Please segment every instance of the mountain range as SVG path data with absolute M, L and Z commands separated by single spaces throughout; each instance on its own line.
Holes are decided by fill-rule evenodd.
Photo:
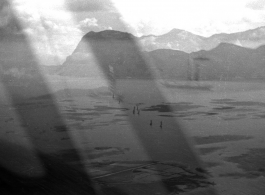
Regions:
M 265 79 L 265 46 L 261 46 L 255 49 L 247 48 L 229 43 L 221 43 L 216 47 L 210 50 L 201 50 L 190 53 L 178 50 L 166 49 L 159 49 L 151 51 L 141 51 L 136 37 L 128 33 L 110 30 L 98 32 L 88 32 L 81 40 L 74 51 L 59 68 L 57 74 L 68 76 L 94 76 L 99 74 L 103 74 L 111 79 L 111 77 L 120 78 L 151 78 L 154 72 L 159 78 L 182 79 L 187 79 L 187 75 L 188 69 L 192 62 L 192 66 L 199 67 L 201 80 L 238 80 L 261 79 Z M 233 37 L 246 39 L 248 32 L 252 37 L 253 33 L 249 31 L 241 34 L 230 34 L 229 37 L 221 34 L 211 37 L 215 40 L 220 36 L 224 40 L 233 40 Z M 256 40 L 261 40 L 262 36 L 260 35 Z M 173 30 L 169 35 L 175 34 Z M 164 36 L 165 39 L 171 36 Z M 114 75 L 110 75 L 111 71 Z M 262 31 L 260 27 L 259 32 Z M 248 39 L 254 41 L 254 39 Z
M 149 56 L 153 59 L 153 65 L 159 70 L 159 74 L 161 78 L 169 79 L 188 79 L 188 69 L 191 65 L 190 61 L 192 61 L 193 65 L 198 65 L 200 73 L 200 80 L 221 80 L 225 81 L 240 80 L 248 80 L 265 79 L 265 60 L 264 56 L 265 52 L 265 46 L 261 46 L 256 49 L 249 49 L 234 45 L 226 43 L 222 43 L 213 49 L 208 51 L 202 51 L 194 52 L 190 54 L 180 51 L 176 50 L 172 50 L 162 49 L 149 52 Z
M 216 47 L 221 43 L 228 43 L 248 48 L 256 48 L 260 46 L 265 44 L 265 27 L 261 27 L 241 32 L 228 34 L 224 33 L 219 34 L 215 34 L 209 37 L 200 36 L 184 30 L 174 29 L 167 33 L 159 36 L 153 35 L 144 36 L 139 38 L 139 42 L 140 42 L 143 50 L 148 51 L 152 51 L 158 49 L 167 49 L 180 50 L 189 53 L 201 50 L 210 50 Z

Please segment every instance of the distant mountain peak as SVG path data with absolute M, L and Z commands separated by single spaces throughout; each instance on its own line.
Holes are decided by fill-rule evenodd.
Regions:
M 158 36 L 161 37 L 167 37 L 173 39 L 171 38 L 175 39 L 173 38 L 178 39 L 178 38 L 185 39 L 189 39 L 189 40 L 193 38 L 200 39 L 206 39 L 205 37 L 198 35 L 188 31 L 174 28 L 175 29 L 173 29 L 167 33 L 163 35 Z
M 233 50 L 243 50 L 241 49 L 246 50 L 253 50 L 249 48 L 245 48 L 239 45 L 233 44 L 235 43 L 229 43 L 223 42 L 221 43 L 216 47 L 211 50 L 222 50 L 230 52 L 228 51 Z
M 185 30 L 184 30 L 173 28 L 172 30 L 167 33 L 167 34 L 178 33 L 185 32 Z
M 173 29 L 167 33 L 160 35 L 154 36 L 150 36 L 142 37 L 140 40 L 143 46 L 144 50 L 149 51 L 160 49 L 169 49 L 180 50 L 188 53 L 195 52 L 201 50 L 210 50 L 216 47 L 221 43 L 227 43 L 235 45 L 239 47 L 250 48 L 255 49 L 262 45 L 265 45 L 265 25 L 260 27 L 240 32 L 228 33 L 221 33 L 212 35 L 208 37 L 201 36 L 185 30 L 177 29 Z M 221 45 L 222 47 L 227 45 Z

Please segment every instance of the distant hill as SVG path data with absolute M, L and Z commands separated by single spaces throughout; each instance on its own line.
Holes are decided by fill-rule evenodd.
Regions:
M 113 67 L 116 78 L 150 78 L 151 73 L 147 67 L 145 60 L 137 45 L 135 41 L 135 37 L 131 34 L 117 31 L 107 30 L 98 33 L 94 32 L 90 32 L 85 35 L 77 46 L 72 55 L 68 57 L 60 69 L 59 72 L 60 75 L 75 76 L 88 76 L 102 74 L 109 76 L 110 72 L 110 67 Z
M 165 34 L 157 36 L 153 35 L 146 36 L 142 37 L 139 38 L 139 43 L 140 41 L 143 50 L 147 51 L 151 51 L 159 49 L 169 49 L 180 50 L 189 53 L 196 51 L 201 50 L 206 38 L 198 35 L 196 35 L 187 31 L 176 29 L 174 29 L 169 32 Z
M 256 52 L 256 50 L 249 49 L 230 44 L 226 43 L 222 43 L 215 48 L 209 51 L 201 51 L 192 53 L 191 55 L 194 60 L 194 63 L 200 64 L 200 74 L 202 80 L 242 80 L 255 78 L 254 72 L 258 65 L 257 62 L 261 60 L 261 56 L 255 56 L 259 58 L 255 59 L 254 55 Z
M 194 52 L 189 54 L 178 50 L 173 50 L 161 49 L 149 52 L 149 56 L 152 60 L 153 64 L 157 69 L 161 78 L 174 79 L 178 79 L 183 80 L 187 79 L 188 70 L 189 66 L 192 66 L 190 61 L 192 60 L 193 68 L 198 64 L 199 70 L 200 80 L 242 80 L 265 79 L 265 46 L 262 46 L 256 49 L 250 49 L 241 47 L 231 44 L 225 43 L 221 43 L 220 45 L 213 49 L 209 51 L 201 50 L 203 51 Z
M 256 48 L 260 46 L 265 44 L 265 27 L 261 27 L 241 32 L 228 34 L 226 33 L 217 34 L 207 37 L 200 36 L 183 30 L 178 29 L 174 29 L 167 33 L 162 35 L 154 36 L 156 35 L 151 35 L 140 37 L 139 40 L 142 46 L 142 49 L 146 51 L 150 51 L 158 49 L 169 49 L 180 50 L 189 53 L 195 52 L 201 50 L 210 50 L 216 47 L 221 43 L 228 43 L 248 48 Z
M 196 52 L 188 53 L 178 50 L 164 49 L 160 49 L 148 52 L 140 52 L 134 40 L 134 36 L 128 33 L 108 30 L 96 33 L 92 32 L 88 33 L 84 36 L 71 56 L 68 57 L 63 65 L 59 69 L 59 75 L 83 77 L 101 74 L 109 75 L 109 66 L 113 67 L 116 78 L 151 78 L 151 69 L 155 71 L 159 78 L 187 79 L 188 69 L 191 65 L 199 70 L 200 80 L 238 80 L 261 79 L 265 79 L 265 46 L 261 46 L 256 49 L 251 49 L 227 43 L 222 43 L 210 51 L 203 50 Z M 166 36 L 161 38 L 166 39 L 171 36 Z
M 189 54 L 186 53 L 181 51 L 176 50 L 162 49 L 158 49 L 160 50 L 156 50 L 149 52 L 148 51 L 148 56 L 151 60 L 152 66 L 154 66 L 160 78 L 166 78 L 179 79 L 183 80 L 187 78 L 187 66 L 189 58 Z
M 160 74 L 162 78 L 187 79 L 188 70 L 192 59 L 193 69 L 198 64 L 199 70 L 200 80 L 250 80 L 265 79 L 265 46 L 262 46 L 256 49 L 250 49 L 241 47 L 231 44 L 226 43 L 222 43 L 215 48 L 209 51 L 201 50 L 203 51 L 194 52 L 190 54 L 183 52 L 175 50 L 158 50 L 150 52 L 149 53 L 156 67 L 160 70 Z

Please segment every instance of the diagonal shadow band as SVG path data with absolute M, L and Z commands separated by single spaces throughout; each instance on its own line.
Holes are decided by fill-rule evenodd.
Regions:
M 33 109 L 23 109 L 23 104 L 27 104 L 30 97 L 39 94 L 49 94 L 49 89 L 45 80 L 38 66 L 39 66 L 28 40 L 21 30 L 21 27 L 8 1 L 2 0 L 0 8 L 9 7 L 12 19 L 7 24 L 0 28 L 1 41 L 6 46 L 1 48 L 0 55 L 0 59 L 6 59 L 0 61 L 1 69 L 0 78 L 12 106 L 13 107 L 21 125 L 26 133 L 32 146 L 31 150 L 18 144 L 3 140 L 0 141 L 2 148 L 1 153 L 7 157 L 0 160 L 1 183 L 5 186 L 0 189 L 5 194 L 96 194 L 95 185 L 87 172 L 69 133 L 52 95 L 47 96 L 47 103 L 49 106 L 44 107 L 38 106 Z M 128 76 L 138 79 L 144 79 L 148 78 L 151 82 L 151 88 L 154 92 L 153 97 L 164 103 L 166 99 L 157 86 L 148 61 L 141 52 L 133 37 L 125 33 L 121 38 L 119 33 L 112 31 L 115 34 L 114 39 L 110 39 L 105 36 L 108 31 L 99 34 L 91 32 L 81 40 L 82 45 L 75 50 L 82 50 L 82 47 L 90 48 L 94 55 L 100 68 L 111 85 L 115 83 L 110 73 L 110 65 L 114 67 L 114 72 L 119 71 L 115 78 L 122 78 L 121 74 L 127 71 L 126 66 L 122 66 L 124 61 L 128 61 L 132 58 L 137 58 L 136 68 L 138 72 L 136 74 L 130 71 Z M 200 160 L 196 155 L 184 134 L 179 124 L 174 119 L 170 119 L 168 129 L 171 136 L 170 140 L 155 134 L 151 134 L 144 132 L 140 121 L 130 115 L 128 119 L 134 132 L 151 161 L 177 161 L 187 165 L 194 169 L 202 166 Z M 30 162 L 28 167 L 37 167 L 36 171 L 43 173 L 37 177 L 25 177 L 20 172 L 20 167 L 16 167 L 11 163 L 15 158 L 22 162 L 23 157 L 26 162 Z M 62 157 L 54 157 L 49 154 L 66 148 L 72 149 L 73 153 L 72 157 L 76 163 L 75 166 Z M 111 188 L 102 185 L 101 188 L 97 193 L 109 194 L 135 194 L 136 192 L 128 192 L 115 186 Z M 128 97 L 135 91 L 141 91 L 150 90 L 141 85 L 139 89 L 127 87 L 121 91 Z M 161 179 L 160 186 L 164 195 L 169 193 L 173 190 Z M 54 130 L 54 126 L 59 126 L 67 129 L 61 132 L 59 137 Z M 65 142 L 59 142 L 59 138 L 63 135 Z M 46 138 L 40 135 L 44 130 L 46 133 Z M 162 141 L 162 146 L 158 147 L 157 141 Z M 124 46 L 119 49 L 117 41 Z M 144 96 L 144 93 L 138 96 L 140 100 Z M 118 54 L 122 58 L 115 58 Z M 132 56 L 130 52 L 137 54 Z M 36 161 L 31 159 L 36 157 Z M 211 194 L 216 193 L 211 190 Z M 25 156 L 19 154 L 25 154 Z
M 67 131 L 62 132 L 63 136 L 69 138 L 64 143 L 58 142 L 58 137 L 53 129 L 54 125 L 66 126 L 59 112 L 56 104 L 52 96 L 47 97 L 48 108 L 38 106 L 34 109 L 23 109 L 23 104 L 28 102 L 28 98 L 35 94 L 50 94 L 45 80 L 39 68 L 39 64 L 35 57 L 29 42 L 23 32 L 9 1 L 1 0 L 0 5 L 1 11 L 4 9 L 8 10 L 8 22 L 0 26 L 0 39 L 2 45 L 0 49 L 0 67 L 1 71 L 0 75 L 1 83 L 8 99 L 19 120 L 19 122 L 26 134 L 32 147 L 26 147 L 21 144 L 14 143 L 4 137 L 0 142 L 1 148 L 0 171 L 0 181 L 1 185 L 0 190 L 0 194 L 96 194 L 89 176 L 86 172 L 75 147 Z M 52 151 L 56 151 L 66 147 L 75 150 L 72 157 L 78 164 L 74 166 L 67 163 L 66 159 L 62 159 L 49 155 Z M 23 162 L 26 167 L 34 170 L 29 176 L 25 176 L 22 172 Z M 41 134 L 44 130 L 47 134 L 46 139 L 42 140 Z M 8 110 L 2 109 L 0 114 L 7 115 Z M 16 140 L 22 140 L 22 136 Z M 16 132 L 20 129 L 14 129 Z
M 110 89 L 114 91 L 114 97 L 120 94 L 115 94 L 115 90 L 118 91 L 128 99 L 133 101 L 133 97 L 137 96 L 137 103 L 145 101 L 151 101 L 155 99 L 159 102 L 166 102 L 165 94 L 162 93 L 155 81 L 156 77 L 152 69 L 153 68 L 152 61 L 147 58 L 141 50 L 134 38 L 131 34 L 110 30 L 106 30 L 97 33 L 92 31 L 85 35 L 80 42 L 73 53 L 91 51 L 99 67 L 108 81 Z M 146 122 L 132 115 L 128 115 L 128 120 L 133 130 L 132 130 L 146 152 L 151 161 L 172 161 L 184 164 L 194 170 L 199 167 L 202 167 L 202 163 L 190 144 L 188 139 L 185 135 L 182 128 L 174 118 L 167 119 L 167 131 L 170 135 L 170 139 L 166 136 L 159 134 L 151 133 L 145 130 L 143 130 L 149 126 L 143 126 Z M 148 87 L 139 85 L 135 86 L 128 84 L 119 85 L 118 79 L 129 80 L 132 78 L 138 80 L 146 79 L 151 83 Z M 160 184 L 164 189 L 165 194 L 172 192 L 172 190 L 162 179 Z M 152 97 L 150 100 L 146 99 L 146 91 L 152 91 Z M 212 188 L 208 194 L 215 194 L 216 192 Z M 121 102 L 121 107 L 125 106 L 122 100 Z M 158 142 L 162 142 L 161 146 L 159 146 Z M 111 4 L 110 0 L 107 4 Z M 70 6 L 68 10 L 72 10 Z M 122 23 L 120 20 L 116 22 Z M 204 193 L 208 193 L 206 189 Z M 135 63 L 130 63 L 132 61 Z

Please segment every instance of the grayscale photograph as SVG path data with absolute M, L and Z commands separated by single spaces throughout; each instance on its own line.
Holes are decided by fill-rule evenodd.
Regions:
M 0 195 L 240 195 L 264 195 L 265 187 L 265 0 L 88 0 L 0 0 Z

